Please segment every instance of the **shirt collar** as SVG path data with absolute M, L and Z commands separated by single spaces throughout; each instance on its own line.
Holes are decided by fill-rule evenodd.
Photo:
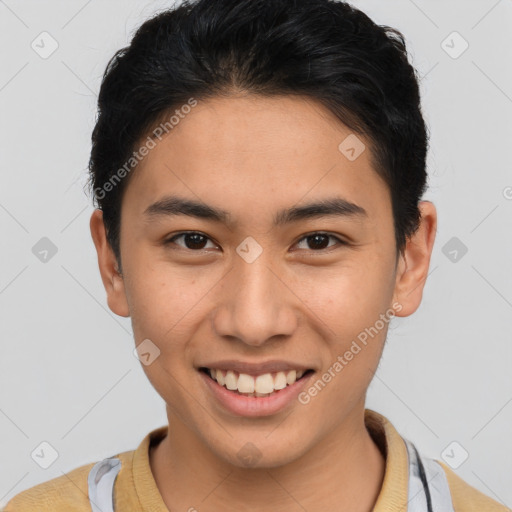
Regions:
M 365 423 L 368 431 L 383 454 L 386 461 L 384 480 L 374 508 L 372 512 L 389 512 L 389 510 L 407 510 L 408 496 L 409 465 L 407 451 L 404 441 L 400 435 L 388 419 L 382 415 L 370 409 L 365 409 Z
M 388 419 L 382 415 L 370 409 L 365 409 L 365 424 L 371 436 L 383 454 L 386 462 L 383 484 L 372 512 L 389 512 L 389 510 L 407 510 L 408 494 L 408 457 L 405 443 L 400 435 Z M 168 426 L 162 426 L 147 434 L 133 454 L 132 469 L 134 486 L 143 512 L 168 512 L 157 486 L 150 468 L 149 455 L 149 447 L 164 438 L 168 431 Z

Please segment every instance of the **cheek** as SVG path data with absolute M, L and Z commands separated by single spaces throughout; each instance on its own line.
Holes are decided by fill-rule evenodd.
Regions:
M 215 282 L 212 276 L 205 279 L 193 271 L 178 271 L 174 269 L 167 263 L 156 263 L 149 265 L 145 265 L 130 274 L 132 277 L 126 284 L 135 339 L 139 344 L 141 340 L 148 338 L 158 345 L 162 353 L 169 354 L 177 352 L 190 336 L 191 331 L 200 319 L 202 308 L 206 302 L 205 298 Z
M 364 264 L 361 261 L 322 273 L 321 279 L 318 275 L 309 277 L 303 276 L 303 283 L 307 283 L 303 292 L 303 296 L 308 298 L 308 305 L 332 331 L 331 336 L 339 335 L 338 341 L 342 343 L 346 342 L 347 336 L 356 336 L 361 330 L 374 324 L 389 307 L 393 291 L 393 277 L 389 270 L 383 266 L 381 262 L 375 261 L 371 264 Z
M 190 343 L 200 319 L 202 300 L 211 286 L 201 286 L 200 279 L 170 271 L 169 265 L 154 264 L 140 269 L 137 273 L 133 273 L 128 285 L 133 332 L 137 345 L 150 339 L 150 346 L 158 356 L 149 364 L 141 364 L 142 368 L 151 384 L 168 405 L 179 409 L 186 406 L 188 395 L 182 383 L 190 381 L 191 362 L 187 356 Z
M 312 389 L 307 390 L 303 400 L 314 402 L 313 396 L 323 396 L 318 402 L 319 410 L 332 410 L 331 421 L 338 421 L 342 412 L 348 410 L 362 399 L 377 367 L 381 356 L 385 338 L 389 324 L 394 317 L 390 307 L 392 296 L 392 278 L 380 267 L 354 266 L 332 274 L 325 286 L 316 288 L 311 297 L 312 310 L 330 329 L 324 329 L 324 367 L 317 377 L 321 382 L 312 383 Z

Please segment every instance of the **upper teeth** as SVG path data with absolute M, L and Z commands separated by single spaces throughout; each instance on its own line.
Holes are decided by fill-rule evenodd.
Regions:
M 288 385 L 292 384 L 304 374 L 304 370 L 292 370 L 287 372 L 281 371 L 274 374 L 270 373 L 263 374 L 256 377 L 247 374 L 235 372 L 231 370 L 225 371 L 217 369 L 208 369 L 211 376 L 214 379 L 221 385 L 230 390 L 237 390 L 242 393 L 252 393 L 267 394 L 284 388 Z

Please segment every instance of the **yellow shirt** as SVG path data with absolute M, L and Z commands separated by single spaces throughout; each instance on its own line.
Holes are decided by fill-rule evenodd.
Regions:
M 121 512 L 169 512 L 164 503 L 157 487 L 150 468 L 148 451 L 150 446 L 163 438 L 166 434 L 168 427 L 162 426 L 148 433 L 136 449 L 117 454 L 122 463 L 114 487 L 115 510 Z M 407 450 L 404 440 L 390 422 L 385 417 L 367 408 L 365 414 L 365 424 L 386 459 L 385 473 L 382 487 L 376 503 L 373 512 L 407 511 L 409 470 Z M 88 474 L 95 462 L 77 468 L 64 475 L 42 483 L 23 491 L 10 500 L 2 511 L 6 512 L 92 512 L 88 496 Z M 511 510 L 500 504 L 468 484 L 458 476 L 443 462 L 437 461 L 445 471 L 455 512 L 510 512 Z

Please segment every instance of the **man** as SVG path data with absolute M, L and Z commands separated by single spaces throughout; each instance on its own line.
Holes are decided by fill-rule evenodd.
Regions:
M 136 347 L 148 379 L 166 403 L 169 425 L 151 431 L 136 450 L 113 455 L 21 493 L 7 505 L 7 512 L 30 510 L 209 511 L 456 511 L 503 511 L 507 509 L 464 482 L 444 464 L 422 456 L 411 442 L 403 438 L 384 416 L 365 408 L 366 392 L 380 361 L 390 320 L 413 314 L 420 305 L 435 237 L 437 217 L 433 203 L 421 199 L 426 187 L 427 133 L 420 106 L 418 84 L 400 32 L 374 24 L 366 15 L 345 3 L 326 0 L 198 0 L 161 13 L 141 26 L 128 47 L 119 51 L 108 65 L 99 95 L 99 116 L 93 133 L 90 172 L 97 207 L 89 222 L 110 310 L 132 320 Z

